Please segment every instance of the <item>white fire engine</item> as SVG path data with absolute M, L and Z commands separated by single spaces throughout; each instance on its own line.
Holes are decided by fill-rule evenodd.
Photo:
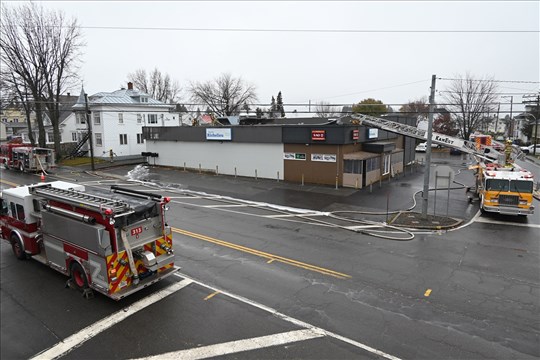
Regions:
M 1 195 L 0 228 L 2 238 L 10 242 L 15 256 L 22 260 L 31 257 L 70 277 L 68 286 L 81 290 L 86 297 L 92 296 L 93 290 L 117 300 L 144 288 L 174 273 L 178 268 L 174 266 L 174 258 L 171 228 L 166 224 L 165 213 L 169 199 L 156 194 L 113 186 L 110 191 L 88 190 L 84 186 L 61 181 L 5 189 Z

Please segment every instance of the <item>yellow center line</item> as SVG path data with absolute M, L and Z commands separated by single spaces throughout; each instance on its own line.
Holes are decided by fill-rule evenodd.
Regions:
M 221 292 L 217 291 L 215 291 L 215 292 L 211 294 L 204 298 L 204 301 L 206 301 L 210 299 Z
M 341 279 L 351 278 L 351 276 L 346 274 L 302 262 L 295 260 L 257 250 L 210 237 L 185 230 L 173 227 L 172 230 L 177 233 L 202 240 L 250 254 L 264 258 L 270 261 L 278 261 L 290 265 L 326 275 L 335 277 Z
M 2 179 L 0 179 L 0 182 L 14 187 L 18 187 L 19 185 L 20 184 L 15 183 Z
M 432 289 L 427 289 L 424 295 L 425 297 L 429 297 L 432 291 Z

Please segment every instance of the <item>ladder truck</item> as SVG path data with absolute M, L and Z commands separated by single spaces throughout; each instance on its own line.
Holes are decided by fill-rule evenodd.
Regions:
M 503 144 L 490 139 L 490 141 L 477 141 L 482 138 L 478 136 L 470 141 L 434 132 L 433 131 L 431 141 L 439 145 L 457 149 L 472 156 L 477 163 L 469 168 L 475 171 L 476 180 L 474 192 L 480 203 L 481 212 L 492 212 L 511 215 L 528 215 L 534 213 L 533 197 L 534 181 L 532 173 L 514 163 L 516 159 L 523 160 L 525 155 L 520 148 L 509 143 Z M 409 125 L 402 124 L 382 118 L 360 114 L 356 114 L 351 117 L 360 125 L 377 128 L 402 135 L 427 141 L 428 132 Z
M 0 227 L 0 237 L 10 242 L 14 255 L 21 260 L 32 258 L 70 277 L 66 285 L 81 291 L 85 297 L 92 297 L 95 291 L 115 300 L 119 300 L 173 274 L 179 268 L 174 265 L 174 254 L 171 229 L 166 222 L 165 214 L 170 199 L 157 194 L 114 186 L 109 191 L 89 190 L 82 185 L 59 181 L 6 189 L 1 194 Z

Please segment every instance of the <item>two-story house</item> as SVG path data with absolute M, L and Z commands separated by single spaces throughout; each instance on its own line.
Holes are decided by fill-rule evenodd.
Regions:
M 62 125 L 62 142 L 78 142 L 82 140 L 88 131 L 87 120 L 91 121 L 94 156 L 99 157 L 108 157 L 111 150 L 116 156 L 139 155 L 147 150 L 142 132 L 142 126 L 152 127 L 177 126 L 181 125 L 180 114 L 175 111 L 176 106 L 172 104 L 166 104 L 150 97 L 149 95 L 133 88 L 133 84 L 130 82 L 127 89 L 123 88 L 112 92 L 102 92 L 89 96 L 85 100 L 84 89 L 72 109 L 74 114 L 64 121 Z M 86 106 L 89 111 L 87 115 Z

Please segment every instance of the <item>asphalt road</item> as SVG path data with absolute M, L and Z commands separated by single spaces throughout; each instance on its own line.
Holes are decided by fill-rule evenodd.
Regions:
M 75 291 L 63 288 L 66 278 L 34 261 L 16 261 L 7 242 L 0 244 L 1 355 L 3 359 L 29 358 L 43 351 L 69 358 L 163 358 L 166 353 L 175 358 L 195 358 L 217 356 L 224 358 L 279 358 L 340 359 L 344 358 L 461 359 L 531 359 L 540 357 L 540 308 L 539 213 L 526 218 L 480 215 L 477 205 L 468 203 L 463 189 L 452 190 L 447 204 L 447 191 L 438 191 L 437 210 L 432 201 L 429 211 L 463 219 L 463 227 L 450 231 L 415 231 L 412 241 L 405 234 L 385 227 L 371 228 L 367 221 L 385 221 L 395 211 L 412 207 L 414 193 L 422 188 L 422 168 L 412 169 L 403 177 L 363 190 L 294 185 L 268 180 L 255 180 L 189 173 L 166 169 L 139 170 L 135 177 L 153 182 L 149 186 L 173 198 L 167 220 L 174 228 L 176 264 L 182 267 L 179 274 L 116 303 L 100 295 L 87 301 Z M 113 177 L 106 179 L 74 169 L 59 169 L 57 177 L 104 188 L 120 180 L 132 168 L 115 168 L 106 170 Z M 473 178 L 458 157 L 439 157 L 433 166 L 448 165 L 456 170 L 456 182 L 467 186 Z M 2 170 L 2 187 L 39 181 L 38 177 Z M 373 231 L 370 236 L 359 231 Z

